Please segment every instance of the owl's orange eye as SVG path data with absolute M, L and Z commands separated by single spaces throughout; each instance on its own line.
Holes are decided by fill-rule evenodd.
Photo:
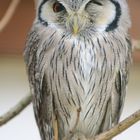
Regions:
M 65 8 L 61 3 L 57 2 L 56 1 L 53 5 L 53 10 L 55 13 L 60 12 L 64 10 L 65 10 Z

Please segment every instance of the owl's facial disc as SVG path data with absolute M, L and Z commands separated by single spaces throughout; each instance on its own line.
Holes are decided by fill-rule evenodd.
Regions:
M 42 2 L 39 7 L 38 14 L 38 18 L 41 23 L 48 26 L 53 26 L 54 28 L 62 30 L 69 33 L 70 34 L 74 35 L 81 34 L 81 35 L 85 33 L 86 30 L 86 32 L 97 31 L 106 31 L 108 32 L 113 30 L 117 28 L 121 15 L 121 8 L 120 3 L 115 0 L 79 0 L 82 2 L 80 3 L 79 4 L 77 0 L 71 0 L 71 2 L 67 0 L 42 0 Z

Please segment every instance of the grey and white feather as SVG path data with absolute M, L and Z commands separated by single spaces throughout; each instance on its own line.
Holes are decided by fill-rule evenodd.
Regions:
M 84 136 L 86 138 L 90 138 L 110 128 L 118 123 L 122 110 L 128 81 L 129 69 L 131 62 L 131 43 L 130 43 L 128 31 L 131 25 L 128 8 L 126 0 L 38 0 L 36 10 L 36 17 L 31 30 L 29 34 L 24 55 L 28 73 L 29 81 L 33 97 L 33 102 L 35 115 L 40 132 L 41 138 L 43 140 L 53 140 L 54 133 L 53 126 L 53 118 L 56 117 L 58 122 L 58 131 L 59 140 L 62 140 L 74 127 L 77 117 L 77 110 L 81 109 L 76 127 L 74 129 L 75 136 L 71 139 L 78 140 Z

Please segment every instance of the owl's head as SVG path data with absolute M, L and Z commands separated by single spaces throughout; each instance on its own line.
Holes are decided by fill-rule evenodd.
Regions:
M 96 32 L 100 32 L 98 31 L 104 32 L 108 32 L 116 30 L 127 31 L 130 26 L 130 22 L 128 9 L 126 0 L 38 0 L 37 5 L 37 11 L 36 22 L 40 24 L 40 23 L 46 26 L 51 26 L 57 29 L 59 29 L 70 34 L 74 34 L 75 35 L 81 33 L 79 34 L 83 34 L 86 32 L 91 32 L 89 33 Z

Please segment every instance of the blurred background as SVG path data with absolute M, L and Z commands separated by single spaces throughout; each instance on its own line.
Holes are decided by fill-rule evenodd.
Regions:
M 29 93 L 29 89 L 27 77 L 24 63 L 22 54 L 24 49 L 27 32 L 28 32 L 31 26 L 32 22 L 34 18 L 34 7 L 33 0 L 21 0 L 21 1 L 14 15 L 4 30 L 0 34 L 0 115 L 6 112 L 10 108 L 16 104 L 20 99 Z M 32 107 L 32 105 L 30 105 L 19 115 L 7 124 L 0 128 L 0 140 L 40 140 L 39 134 L 35 122 Z M 131 69 L 130 82 L 129 81 L 128 92 L 126 98 L 125 106 L 123 112 L 121 120 L 125 118 L 140 108 L 140 51 L 134 51 L 134 62 Z M 130 12 L 132 19 L 132 25 L 131 34 L 132 38 L 140 40 L 140 19 L 139 15 L 140 11 L 140 0 L 129 0 Z M 125 140 L 140 139 L 140 122 L 139 122 L 115 138 L 115 140 Z M 0 20 L 3 16 L 11 1 L 12 0 L 0 0 Z

